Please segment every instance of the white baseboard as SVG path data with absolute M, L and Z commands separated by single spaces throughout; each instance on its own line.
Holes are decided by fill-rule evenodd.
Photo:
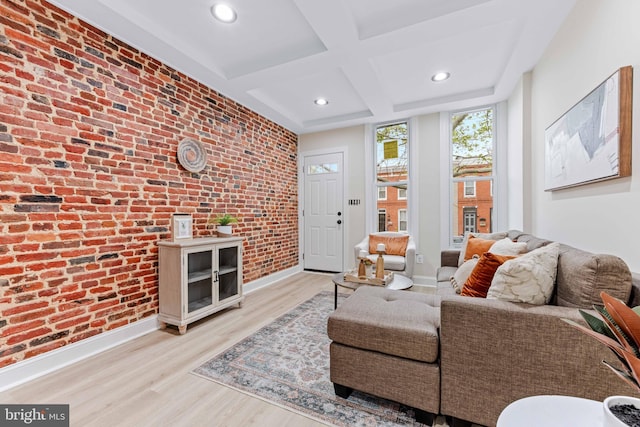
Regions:
M 245 294 L 249 294 L 254 291 L 271 285 L 279 280 L 286 279 L 286 278 L 302 271 L 302 265 L 299 264 L 295 266 L 269 275 L 244 284 L 242 287 L 242 292 Z
M 14 387 L 42 376 L 121 344 L 157 330 L 158 326 L 157 316 L 153 315 L 130 324 L 51 351 L 8 366 L 0 369 L 0 392 Z

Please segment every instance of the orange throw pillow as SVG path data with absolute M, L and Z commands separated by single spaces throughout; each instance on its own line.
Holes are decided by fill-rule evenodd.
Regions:
M 489 289 L 494 275 L 497 269 L 505 262 L 511 259 L 515 258 L 515 256 L 509 256 L 497 255 L 486 251 L 481 257 L 465 283 L 460 294 L 466 296 L 486 298 Z
M 475 237 L 476 236 L 470 236 L 467 244 L 464 259 L 466 261 L 470 259 L 475 255 L 482 256 L 486 252 L 488 252 L 491 247 L 497 241 L 493 240 L 489 240 Z
M 389 255 L 395 255 L 404 256 L 406 252 L 409 236 L 404 236 L 394 237 L 390 236 L 370 235 L 369 238 L 369 253 L 373 254 L 377 253 L 377 245 L 382 242 L 385 246 L 385 253 Z

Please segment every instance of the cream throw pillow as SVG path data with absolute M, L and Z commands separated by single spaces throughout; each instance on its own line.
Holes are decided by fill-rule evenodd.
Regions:
M 521 302 L 538 305 L 548 304 L 552 297 L 557 271 L 557 266 L 560 244 L 556 242 L 549 244 L 506 262 L 498 268 L 494 276 L 487 294 L 487 299 L 496 299 L 515 302 Z
M 452 285 L 457 294 L 460 294 L 463 286 L 478 262 L 479 258 L 477 255 L 472 258 L 466 261 L 458 268 L 454 274 L 450 279 Z
M 461 247 L 458 264 L 459 268 L 465 261 L 465 254 L 468 241 L 470 236 L 472 236 L 483 239 L 488 240 L 499 240 L 504 238 L 507 236 L 507 232 L 487 233 L 472 233 L 470 232 L 465 234 Z
M 526 252 L 527 250 L 527 246 L 526 242 L 513 242 L 510 238 L 505 238 L 495 242 L 490 248 L 489 252 L 499 255 L 504 255 L 517 256 Z

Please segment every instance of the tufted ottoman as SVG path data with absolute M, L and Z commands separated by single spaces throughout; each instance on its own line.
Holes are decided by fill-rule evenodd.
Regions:
M 330 346 L 330 377 L 337 395 L 346 398 L 354 389 L 401 403 L 416 409 L 416 420 L 430 425 L 434 414 L 438 414 L 440 407 L 440 384 L 438 331 L 440 319 L 440 300 L 438 296 L 405 291 L 397 291 L 371 286 L 364 286 L 359 288 L 330 315 L 328 321 L 328 335 L 332 342 Z

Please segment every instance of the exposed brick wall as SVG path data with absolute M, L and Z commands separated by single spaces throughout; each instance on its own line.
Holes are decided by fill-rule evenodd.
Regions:
M 298 264 L 297 189 L 297 136 L 220 94 L 41 0 L 0 0 L 0 367 L 40 354 L 157 313 L 157 240 L 168 238 L 171 215 L 176 212 L 193 214 L 196 235 L 210 235 L 207 218 L 226 211 L 241 218 L 233 233 L 244 236 L 244 277 L 245 283 Z M 207 168 L 197 175 L 184 170 L 176 161 L 177 144 L 187 136 L 203 142 L 209 157 Z

